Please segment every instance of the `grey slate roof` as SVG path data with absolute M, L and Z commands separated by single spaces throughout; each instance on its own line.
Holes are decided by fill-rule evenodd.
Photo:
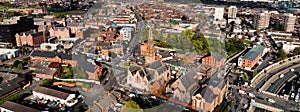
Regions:
M 1 107 L 6 109 L 9 110 L 16 112 L 40 112 L 40 111 L 26 106 L 9 101 L 4 102 L 1 106 Z
M 161 67 L 162 66 L 163 66 L 162 62 L 158 60 L 155 61 L 151 63 L 147 66 L 146 67 L 146 68 L 157 69 Z
M 186 90 L 194 83 L 198 83 L 194 78 L 194 77 L 196 74 L 197 73 L 193 70 L 189 70 L 186 74 L 181 77 L 180 78 L 181 81 L 183 85 L 186 89 Z
M 33 50 L 30 55 L 33 56 L 43 57 L 48 58 L 53 58 L 57 56 L 61 58 L 61 59 L 68 60 L 72 60 L 72 55 L 68 54 L 54 52 L 46 51 Z
M 67 26 L 82 26 L 84 24 L 80 23 L 75 22 L 71 23 L 67 23 Z
M 225 84 L 225 79 L 221 78 L 223 77 L 218 77 L 217 73 L 216 75 L 211 76 L 209 80 L 207 85 L 210 86 L 216 87 L 220 89 L 221 89 L 225 86 L 226 82 Z
M 225 56 L 215 52 L 211 53 L 211 55 L 215 60 L 220 61 L 221 61 L 222 58 L 223 60 Z
M 55 32 L 56 31 L 60 30 L 61 31 L 65 30 L 65 27 L 54 27 L 52 28 Z
M 217 95 L 213 94 L 213 91 L 209 88 L 207 87 L 203 89 L 200 94 L 201 94 L 201 95 L 205 100 L 207 102 L 211 103 L 216 99 Z
M 76 60 L 77 61 L 77 65 L 81 68 L 89 72 L 94 73 L 95 73 L 96 69 L 96 65 L 93 64 L 87 61 L 87 59 L 86 55 L 73 55 L 73 60 Z
M 71 94 L 68 93 L 56 90 L 44 87 L 39 86 L 37 87 L 33 90 L 33 91 L 45 94 L 51 96 L 63 99 L 67 99 L 67 97 Z

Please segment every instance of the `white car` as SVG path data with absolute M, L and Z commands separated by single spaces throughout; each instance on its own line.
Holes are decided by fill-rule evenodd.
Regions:
M 291 96 L 292 99 L 294 99 L 295 95 L 295 93 L 292 93 Z
M 281 73 L 280 78 L 282 78 L 286 75 L 282 74 Z
M 156 96 L 151 96 L 151 98 L 156 99 Z
M 275 103 L 276 101 L 274 99 L 268 98 L 268 101 L 272 103 Z
M 251 93 L 248 93 L 249 96 L 253 98 L 255 97 L 255 95 Z
M 291 72 L 292 70 L 292 72 L 296 70 L 292 69 L 290 69 Z

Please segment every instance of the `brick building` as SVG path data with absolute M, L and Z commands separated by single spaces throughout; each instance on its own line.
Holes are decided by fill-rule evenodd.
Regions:
M 77 65 L 77 61 L 73 60 L 72 59 L 72 55 L 68 54 L 54 52 L 44 51 L 37 51 L 35 50 L 31 52 L 30 57 L 31 61 L 34 62 L 38 61 L 55 62 L 65 64 L 69 64 L 73 66 L 76 66 Z
M 22 32 L 29 31 L 32 29 L 36 29 L 37 28 L 34 24 L 33 18 L 23 17 L 15 17 L 8 19 L 4 19 L 3 22 L 0 22 L 0 42 L 6 42 L 16 44 L 15 34 L 18 33 Z
M 226 63 L 225 62 L 224 56 L 220 55 L 222 54 L 216 53 L 211 53 L 211 54 L 206 56 L 201 59 L 203 65 L 213 66 L 217 68 L 219 68 Z
M 205 85 L 202 85 L 202 89 L 201 92 L 197 94 L 192 97 L 192 106 L 197 108 L 201 110 L 199 111 L 206 112 L 213 112 L 213 111 L 218 104 L 219 106 L 222 102 L 227 89 L 227 84 L 226 80 L 222 78 L 222 77 L 218 75 L 215 75 L 211 77 Z
M 244 55 L 240 57 L 239 56 L 238 62 L 238 66 L 242 67 L 243 68 L 251 70 L 257 63 L 261 57 L 262 57 L 264 53 L 265 47 L 261 45 L 259 45 L 254 47 Z
M 37 61 L 39 62 L 35 62 L 29 65 L 28 68 L 33 71 L 34 71 L 33 73 L 37 78 L 46 79 L 53 79 L 54 77 L 55 76 L 60 74 L 60 68 L 59 63 L 55 62 L 49 62 L 41 61 Z
M 69 28 L 65 27 L 52 27 L 51 29 L 50 27 L 49 33 L 50 31 L 50 36 L 52 36 L 56 37 L 60 39 L 61 38 L 70 38 L 71 32 Z
M 21 47 L 19 46 L 22 46 L 27 45 L 37 47 L 41 45 L 42 43 L 46 42 L 46 35 L 42 32 L 29 31 L 27 32 L 18 33 L 15 35 L 17 46 Z
M 68 64 L 72 66 L 76 66 L 80 67 L 81 70 L 84 70 L 85 73 L 87 73 L 89 79 L 99 80 L 98 79 L 98 77 L 102 75 L 102 67 L 98 65 L 88 62 L 86 56 L 84 55 L 72 55 L 68 54 L 60 53 L 45 51 L 33 51 L 30 56 L 30 58 L 32 62 L 36 62 L 40 61 L 56 63 L 63 64 Z M 43 72 L 46 70 L 41 70 L 41 75 L 45 75 L 46 72 Z M 57 75 L 55 74 L 57 73 L 52 70 L 51 71 L 51 76 L 53 71 L 53 76 Z M 50 72 L 49 70 L 49 72 L 48 75 Z M 49 66 L 48 68 L 50 68 Z M 48 76 L 47 78 L 49 78 Z

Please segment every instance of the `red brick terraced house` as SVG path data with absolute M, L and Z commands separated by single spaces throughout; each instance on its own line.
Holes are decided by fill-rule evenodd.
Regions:
M 38 47 L 41 44 L 45 42 L 46 42 L 46 35 L 42 32 L 38 32 L 31 31 L 27 32 L 18 33 L 15 35 L 17 46 L 19 46 L 20 47 L 26 45 Z

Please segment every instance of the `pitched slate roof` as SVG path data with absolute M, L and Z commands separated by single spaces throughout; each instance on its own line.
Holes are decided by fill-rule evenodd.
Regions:
M 71 94 L 64 92 L 48 88 L 39 86 L 40 87 L 36 87 L 33 91 L 44 94 L 58 98 L 65 99 L 63 100 L 67 99 L 67 97 Z
M 40 112 L 40 111 L 26 106 L 9 101 L 4 102 L 1 106 L 1 107 L 6 109 L 9 110 L 16 112 Z
M 197 73 L 193 70 L 189 70 L 188 72 L 181 77 L 180 78 L 181 81 L 183 85 L 186 89 L 186 90 L 194 83 L 198 83 L 194 78 L 194 77 L 196 74 Z
M 261 45 L 257 45 L 259 46 L 254 47 L 243 56 L 243 58 L 250 60 L 255 60 L 258 55 L 262 52 L 264 52 L 262 51 L 266 48 L 265 47 Z
M 216 75 L 211 76 L 209 80 L 208 79 L 208 84 L 207 85 L 209 86 L 216 87 L 221 90 L 221 88 L 222 90 L 225 85 L 225 79 L 221 78 L 223 77 L 218 76 L 218 74 L 214 74 Z
M 201 94 L 201 95 L 205 100 L 207 102 L 211 103 L 216 99 L 217 95 L 213 93 L 213 91 L 209 88 L 207 87 L 203 89 L 200 94 Z
M 67 26 L 78 26 L 76 27 L 81 26 L 84 24 L 80 23 L 74 22 L 72 23 L 67 23 Z
M 96 69 L 96 65 L 93 64 L 87 61 L 87 59 L 86 55 L 73 55 L 73 60 L 76 60 L 77 61 L 77 65 L 81 68 L 89 72 L 94 73 L 95 73 Z
M 60 30 L 61 31 L 65 30 L 65 27 L 52 27 L 53 30 L 56 31 Z
M 68 60 L 72 60 L 72 55 L 68 54 L 54 52 L 46 51 L 33 50 L 30 55 L 33 56 L 42 57 L 49 58 L 53 58 L 57 56 L 61 58 L 61 59 Z

